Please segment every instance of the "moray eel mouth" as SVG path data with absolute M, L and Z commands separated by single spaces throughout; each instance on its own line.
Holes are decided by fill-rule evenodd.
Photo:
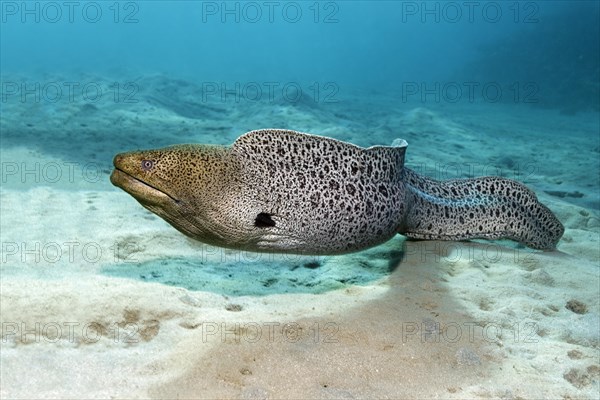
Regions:
M 166 202 L 173 202 L 179 205 L 180 201 L 167 193 L 134 176 L 115 166 L 110 178 L 111 183 L 116 186 L 119 187 L 131 195 L 142 204 L 155 205 L 163 204 Z

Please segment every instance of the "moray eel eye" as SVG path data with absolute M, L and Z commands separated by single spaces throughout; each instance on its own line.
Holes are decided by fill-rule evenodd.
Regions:
M 143 160 L 141 164 L 141 166 L 144 171 L 148 171 L 153 168 L 154 164 L 154 161 L 152 160 Z

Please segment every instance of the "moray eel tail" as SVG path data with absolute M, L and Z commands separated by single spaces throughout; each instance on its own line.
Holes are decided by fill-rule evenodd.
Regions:
M 547 207 L 539 202 L 535 194 L 521 183 L 500 177 L 487 177 L 438 181 L 421 176 L 405 167 L 403 180 L 406 185 L 408 210 L 404 223 L 398 232 L 408 237 L 418 239 L 461 240 L 478 238 L 485 239 L 495 239 L 506 238 L 518 241 L 532 248 L 544 250 L 551 250 L 555 248 L 564 231 L 563 225 Z

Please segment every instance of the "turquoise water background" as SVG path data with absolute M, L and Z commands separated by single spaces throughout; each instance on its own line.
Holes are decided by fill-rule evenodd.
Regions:
M 499 101 L 520 101 L 530 93 L 529 100 L 553 105 L 585 95 L 590 107 L 597 110 L 598 54 L 598 1 L 511 2 L 470 2 L 354 1 L 243 2 L 179 1 L 24 2 L 2 1 L 1 69 L 3 73 L 93 72 L 98 74 L 155 73 L 205 82 L 257 82 L 266 96 L 269 82 L 298 82 L 313 98 L 315 91 L 307 88 L 309 84 L 333 82 L 340 92 L 353 87 L 391 91 L 417 99 L 423 90 L 416 92 L 412 83 L 429 83 L 431 91 L 435 83 L 456 82 L 462 90 L 461 100 L 468 98 L 468 83 L 498 82 L 507 85 L 535 83 L 537 90 L 513 87 Z M 448 87 L 448 99 L 456 98 L 455 87 Z M 476 97 L 486 96 L 477 88 Z M 323 94 L 331 89 L 320 87 Z M 582 100 L 578 107 L 586 108 Z

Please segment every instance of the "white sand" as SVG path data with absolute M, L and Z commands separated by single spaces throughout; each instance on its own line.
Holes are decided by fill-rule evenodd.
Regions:
M 565 224 L 566 232 L 555 253 L 536 252 L 508 243 L 407 242 L 400 236 L 379 247 L 352 255 L 319 258 L 320 268 L 308 270 L 303 265 L 314 260 L 307 258 L 262 258 L 206 247 L 187 239 L 108 182 L 109 167 L 102 148 L 108 137 L 88 146 L 98 146 L 100 181 L 81 178 L 39 181 L 13 174 L 2 181 L 2 242 L 0 392 L 2 398 L 402 398 L 597 398 L 599 389 L 600 307 L 600 219 L 590 205 L 598 203 L 594 164 L 599 156 L 585 139 L 598 125 L 587 116 L 565 117 L 552 112 L 494 107 L 458 107 L 451 112 L 426 108 L 386 109 L 377 125 L 347 123 L 341 115 L 336 123 L 329 111 L 280 106 L 261 109 L 259 105 L 237 106 L 231 112 L 253 127 L 277 126 L 279 118 L 292 120 L 288 127 L 336 136 L 365 145 L 399 136 L 409 140 L 408 164 L 490 163 L 503 169 L 535 165 L 524 178 Z M 132 271 L 145 263 L 167 263 L 174 260 L 199 260 L 214 269 L 214 285 L 206 291 L 194 291 L 156 281 L 119 277 L 105 273 L 106 266 Z M 2 162 L 50 165 L 75 161 L 58 152 L 46 152 L 26 146 L 2 146 Z M 230 296 L 228 290 L 244 290 L 243 280 L 284 280 L 297 276 L 302 290 L 315 286 L 323 291 L 282 293 L 265 284 L 263 296 Z M 340 284 L 338 279 L 361 276 L 366 269 L 389 269 L 394 270 L 362 285 Z M 189 120 L 163 110 L 164 120 L 216 126 L 216 121 Z M 584 198 L 556 197 L 543 192 L 559 188 L 569 194 L 578 189 Z M 581 315 L 565 307 L 573 299 L 587 307 Z M 123 139 L 123 150 L 147 145 L 141 142 L 131 145 L 133 135 Z M 509 132 L 527 132 L 528 140 L 517 140 L 507 136 Z M 2 128 L 19 124 L 7 117 Z M 176 140 L 175 130 L 163 134 Z M 109 117 L 101 113 L 89 121 Z

